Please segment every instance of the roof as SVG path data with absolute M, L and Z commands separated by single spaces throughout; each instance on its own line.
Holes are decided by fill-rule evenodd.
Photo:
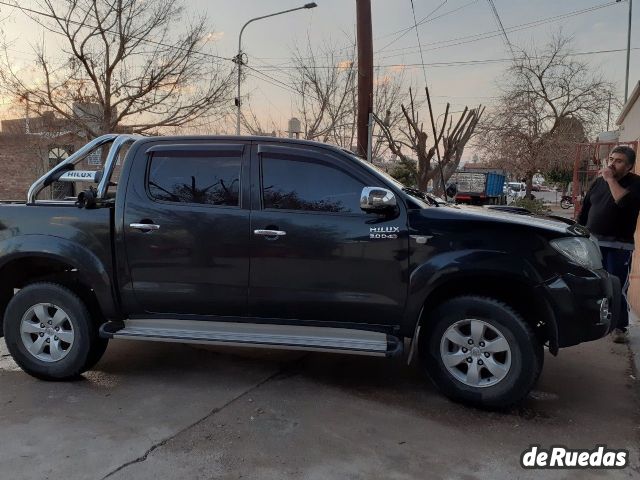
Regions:
M 357 154 L 339 146 L 313 140 L 300 139 L 281 137 L 262 136 L 252 135 L 193 135 L 171 136 L 141 136 L 135 143 L 160 140 L 174 142 L 189 141 L 194 140 L 205 141 L 209 140 L 214 141 L 249 141 L 265 143 L 296 144 L 296 145 L 317 146 L 335 151 L 341 153 L 345 153 L 363 159 L 363 157 L 357 155 Z
M 624 106 L 622 111 L 620 115 L 616 121 L 616 125 L 621 125 L 628 114 L 640 96 L 640 80 L 636 84 L 636 85 Z

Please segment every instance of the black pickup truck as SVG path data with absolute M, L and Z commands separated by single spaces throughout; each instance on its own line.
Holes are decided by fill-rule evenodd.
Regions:
M 48 380 L 71 379 L 92 368 L 104 353 L 109 338 L 328 351 L 392 357 L 406 354 L 407 361 L 420 360 L 424 371 L 446 395 L 458 401 L 491 408 L 505 407 L 523 399 L 535 384 L 543 364 L 545 344 L 553 355 L 561 348 L 604 337 L 612 327 L 620 285 L 603 270 L 597 245 L 584 227 L 560 219 L 482 208 L 447 205 L 405 186 L 345 150 L 313 142 L 257 137 L 142 137 L 113 134 L 92 141 L 32 185 L 25 204 L 0 205 L 0 302 L 5 340 L 15 361 L 29 374 Z M 97 182 L 76 197 L 58 201 L 37 199 L 40 193 L 55 182 Z M 77 169 L 88 154 L 104 146 L 103 169 L 92 172 Z

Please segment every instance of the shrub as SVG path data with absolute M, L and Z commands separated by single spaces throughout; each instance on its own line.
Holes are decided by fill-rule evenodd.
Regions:
M 540 199 L 523 198 L 519 198 L 515 200 L 509 205 L 518 207 L 525 208 L 535 214 L 545 214 L 550 212 L 550 209 L 544 205 L 543 201 Z

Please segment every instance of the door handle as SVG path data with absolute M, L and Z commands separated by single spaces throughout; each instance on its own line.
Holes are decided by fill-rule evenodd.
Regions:
M 286 231 L 274 230 L 261 229 L 257 229 L 253 231 L 255 235 L 257 235 L 271 237 L 278 237 L 286 235 Z
M 141 223 L 131 223 L 129 226 L 132 228 L 143 231 L 147 231 L 158 230 L 160 229 L 160 225 L 155 224 Z

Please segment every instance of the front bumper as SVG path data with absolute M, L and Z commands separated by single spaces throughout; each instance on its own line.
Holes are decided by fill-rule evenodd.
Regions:
M 604 337 L 614 328 L 617 323 L 620 310 L 621 290 L 618 278 L 610 275 L 604 270 L 589 271 L 589 276 L 579 276 L 572 274 L 564 274 L 544 283 L 539 287 L 546 298 L 554 314 L 557 331 L 557 346 L 561 348 L 570 346 Z

